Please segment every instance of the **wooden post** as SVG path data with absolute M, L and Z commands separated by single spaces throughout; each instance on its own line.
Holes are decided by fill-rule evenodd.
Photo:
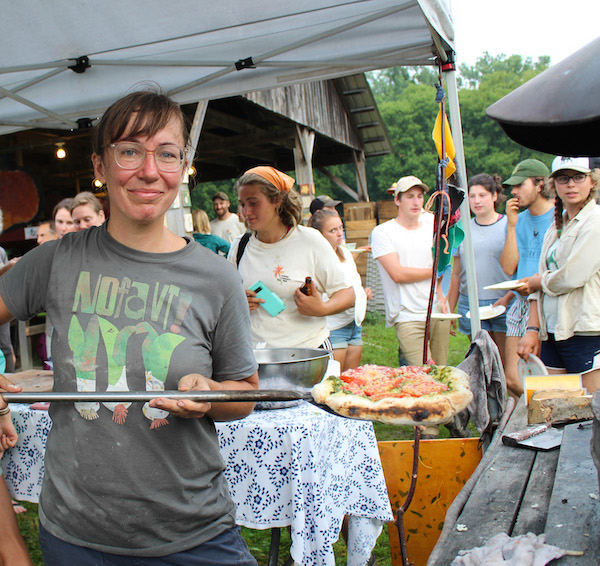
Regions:
M 179 193 L 172 206 L 167 212 L 165 219 L 166 224 L 169 229 L 176 234 L 182 236 L 193 232 L 193 228 L 191 212 L 189 200 L 189 178 L 187 170 L 184 175 L 183 181 L 179 189 Z M 202 100 L 198 102 L 190 133 L 188 152 L 186 156 L 189 168 L 192 165 L 198 142 L 205 118 L 208 105 L 208 100 Z
M 294 153 L 294 157 L 296 173 L 296 180 L 298 188 L 302 198 L 303 206 L 305 213 L 315 195 L 315 190 L 312 163 L 312 157 L 314 149 L 315 135 L 314 131 L 300 125 L 296 125 L 296 132 Z
M 355 167 L 357 183 L 357 189 L 360 201 L 370 202 L 369 201 L 366 172 L 366 160 L 364 151 L 358 151 L 356 149 L 353 153 L 353 159 Z

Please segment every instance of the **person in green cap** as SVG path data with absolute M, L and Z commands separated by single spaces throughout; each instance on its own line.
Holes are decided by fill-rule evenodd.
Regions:
M 510 187 L 512 196 L 506 203 L 507 229 L 505 245 L 500 258 L 502 269 L 516 280 L 522 281 L 523 285 L 515 291 L 519 294 L 509 309 L 506 316 L 507 328 L 505 346 L 505 374 L 509 394 L 517 399 L 523 394 L 523 387 L 518 374 L 518 359 L 517 349 L 520 338 L 526 333 L 529 310 L 527 296 L 536 289 L 529 289 L 528 278 L 537 273 L 539 260 L 544 236 L 554 217 L 554 194 L 546 182 L 551 170 L 542 162 L 535 159 L 527 159 L 517 164 L 510 177 L 501 184 L 506 187 Z

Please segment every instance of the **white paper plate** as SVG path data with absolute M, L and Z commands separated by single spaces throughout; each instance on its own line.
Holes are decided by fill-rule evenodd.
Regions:
M 457 313 L 432 313 L 431 316 L 432 319 L 447 319 L 451 320 L 461 318 L 461 315 Z
M 529 354 L 527 363 L 523 358 L 519 358 L 518 365 L 518 374 L 522 379 L 528 376 L 534 376 L 549 375 L 548 371 L 546 367 L 542 361 L 536 356 L 532 354 Z
M 354 309 L 355 318 L 355 322 L 357 326 L 361 326 L 366 314 L 367 304 L 367 297 L 365 291 L 361 288 L 359 289 L 355 289 L 355 305 Z
M 517 289 L 523 285 L 520 280 L 508 280 L 503 282 L 486 286 L 483 288 L 486 290 L 507 290 L 505 291 Z
M 490 306 L 483 306 L 479 308 L 479 312 L 480 320 L 485 320 L 489 319 L 494 318 L 501 315 L 505 312 L 506 308 L 501 305 L 494 307 Z M 469 310 L 466 315 L 467 318 L 471 318 L 471 314 Z

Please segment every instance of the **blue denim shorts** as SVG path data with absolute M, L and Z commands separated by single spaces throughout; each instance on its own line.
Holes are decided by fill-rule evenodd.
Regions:
M 329 340 L 330 340 L 333 349 L 345 349 L 350 345 L 361 346 L 363 345 L 362 334 L 362 327 L 357 325 L 354 320 L 345 326 L 330 332 Z
M 209 541 L 189 550 L 160 557 L 145 557 L 110 554 L 71 544 L 53 536 L 40 523 L 39 528 L 39 539 L 45 566 L 167 566 L 257 566 L 257 562 L 250 553 L 238 526 L 226 531 Z
M 459 294 L 457 309 L 457 313 L 461 315 L 461 317 L 458 321 L 458 328 L 460 332 L 467 335 L 471 335 L 471 329 L 470 318 L 465 317 L 469 309 L 468 295 Z M 506 333 L 506 312 L 497 317 L 480 321 L 481 329 L 490 332 L 495 332 Z M 479 307 L 493 305 L 498 299 L 479 299 Z
M 565 370 L 569 373 L 585 373 L 596 369 L 600 369 L 600 335 L 589 336 L 587 335 L 575 335 L 566 340 L 556 341 L 553 334 L 548 334 L 548 340 L 542 342 L 540 358 L 548 368 Z

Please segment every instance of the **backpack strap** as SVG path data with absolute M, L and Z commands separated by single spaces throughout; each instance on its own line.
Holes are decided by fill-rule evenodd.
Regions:
M 243 234 L 241 238 L 237 249 L 236 260 L 236 267 L 238 267 L 241 259 L 243 255 L 252 233 L 248 231 Z

